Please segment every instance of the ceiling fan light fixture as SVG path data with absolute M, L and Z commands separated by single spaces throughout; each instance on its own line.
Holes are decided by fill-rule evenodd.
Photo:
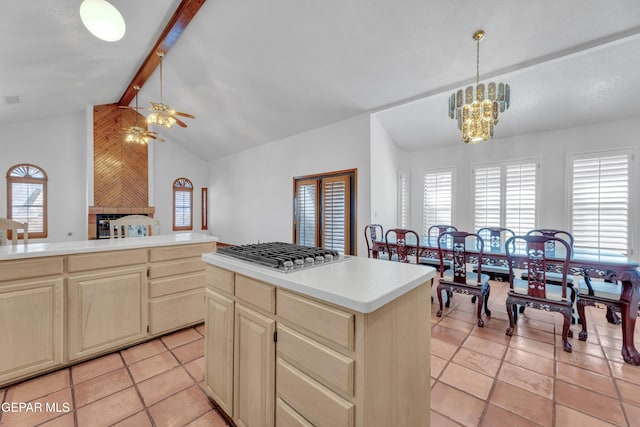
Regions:
M 171 110 L 166 104 L 160 103 L 152 103 L 152 108 L 151 106 L 152 113 L 149 114 L 146 119 L 147 124 L 153 124 L 166 127 L 167 128 L 172 128 L 176 123 L 176 119 L 172 116 L 176 114 L 176 110 Z
M 124 20 L 117 8 L 105 0 L 84 0 L 80 6 L 80 16 L 84 25 L 93 35 L 102 40 L 112 42 L 120 40 L 124 36 L 126 29 L 126 25 Z
M 493 137 L 493 130 L 498 121 L 498 114 L 509 108 L 510 102 L 510 88 L 508 84 L 500 83 L 479 84 L 479 46 L 486 33 L 482 30 L 478 30 L 473 34 L 473 38 L 476 42 L 477 53 L 476 68 L 476 85 L 460 89 L 450 96 L 448 108 L 449 117 L 457 120 L 458 127 L 462 132 L 462 139 L 464 143 L 478 144 L 484 142 Z

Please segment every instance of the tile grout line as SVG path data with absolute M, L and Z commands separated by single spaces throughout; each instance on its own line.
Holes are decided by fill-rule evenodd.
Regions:
M 150 413 L 149 408 L 145 403 L 144 399 L 138 387 L 138 384 L 132 374 L 127 363 L 122 354 L 122 349 L 118 354 L 123 363 L 127 373 L 129 376 L 133 384 L 133 386 L 143 406 L 143 410 L 146 414 L 148 419 L 150 422 L 152 427 L 156 427 L 156 424 Z M 117 421 L 116 423 L 121 422 L 136 415 L 138 412 L 135 413 L 130 415 L 130 416 Z M 140 360 L 145 360 L 144 358 Z

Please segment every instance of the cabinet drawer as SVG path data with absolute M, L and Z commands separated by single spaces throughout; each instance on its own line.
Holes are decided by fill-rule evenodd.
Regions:
M 206 284 L 216 290 L 232 295 L 234 294 L 234 273 L 230 271 L 222 269 L 208 265 L 206 265 L 205 275 L 206 277 Z
M 205 280 L 205 276 L 204 271 L 200 273 L 193 273 L 185 275 L 168 277 L 169 278 L 154 279 L 149 281 L 149 292 L 150 298 L 154 298 L 166 295 L 173 294 L 194 289 L 200 289 L 204 290 Z
M 158 298 L 150 301 L 149 305 L 150 323 L 150 333 L 154 334 L 175 329 L 195 323 L 203 321 L 205 308 L 204 299 L 204 289 L 203 289 L 166 297 Z
M 70 255 L 68 258 L 68 272 L 74 272 L 103 269 L 107 268 L 140 264 L 146 264 L 147 260 L 147 249 L 137 249 L 133 250 L 126 250 L 110 252 L 104 252 L 76 255 Z
M 314 425 L 338 427 L 350 427 L 354 425 L 354 415 L 355 409 L 353 404 L 337 395 L 285 361 L 278 357 L 276 372 L 277 395 L 303 417 Z
M 179 261 L 175 261 L 151 264 L 149 268 L 149 277 L 152 278 L 163 277 L 188 273 L 200 271 L 204 271 L 205 265 L 201 258 L 197 257 L 197 258 L 184 259 Z
M 150 262 L 171 260 L 183 258 L 200 257 L 202 254 L 207 253 L 214 252 L 215 248 L 215 242 L 210 243 L 186 245 L 171 246 L 152 248 L 150 250 Z
M 276 402 L 276 427 L 312 427 L 314 426 L 310 423 L 299 414 L 295 410 L 285 403 L 282 399 L 278 398 Z
M 0 277 L 0 282 L 51 275 L 63 274 L 63 257 L 47 257 L 45 258 L 37 258 L 28 260 L 10 261 L 0 261 L 0 268 L 2 273 Z
M 277 347 L 279 354 L 301 366 L 322 383 L 332 388 L 336 388 L 349 395 L 353 395 L 354 373 L 354 361 L 285 326 L 279 325 Z
M 278 303 L 277 312 L 278 316 L 304 328 L 318 335 L 344 347 L 353 350 L 354 344 L 355 315 L 351 314 L 299 296 L 278 289 Z
M 253 279 L 240 275 L 236 275 L 235 282 L 235 296 L 255 306 L 271 313 L 275 313 L 275 287 Z

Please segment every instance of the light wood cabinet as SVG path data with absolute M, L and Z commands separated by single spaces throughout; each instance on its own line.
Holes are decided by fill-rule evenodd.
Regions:
M 147 335 L 147 266 L 143 265 L 136 267 L 104 270 L 98 273 L 70 276 L 68 280 L 69 323 L 69 360 L 79 359 L 138 341 Z
M 234 403 L 233 417 L 238 427 L 274 427 L 274 371 L 275 345 L 274 340 L 275 320 L 237 303 L 235 309 L 234 360 Z
M 289 427 L 329 426 L 336 427 L 412 427 L 429 426 L 429 399 L 429 307 L 430 283 L 426 282 L 370 313 L 356 312 L 210 265 L 206 265 L 208 311 L 206 319 L 205 390 L 240 427 L 266 426 Z M 231 305 L 234 312 L 234 336 L 229 338 Z M 229 361 L 229 343 L 233 339 L 233 362 Z M 233 389 L 232 410 L 229 403 L 229 387 Z M 230 386 L 229 370 L 234 370 L 234 379 Z M 277 329 L 277 341 L 270 336 Z
M 233 370 L 234 340 L 234 301 L 230 298 L 207 288 L 206 297 L 205 322 L 206 326 L 205 355 L 205 388 L 207 392 L 227 414 L 233 414 L 233 382 L 234 374 Z
M 187 326 L 202 322 L 204 318 L 204 299 L 205 281 L 204 264 L 201 259 L 201 254 L 215 251 L 215 242 L 211 243 L 152 248 L 149 251 L 149 333 L 155 335 L 183 328 Z
M 63 279 L 59 277 L 15 281 L 10 284 L 0 284 L 0 325 L 2 325 L 2 350 L 0 350 L 0 384 L 40 371 L 52 368 L 63 362 Z M 43 264 L 50 265 L 50 259 Z M 26 275 L 33 275 L 33 271 Z

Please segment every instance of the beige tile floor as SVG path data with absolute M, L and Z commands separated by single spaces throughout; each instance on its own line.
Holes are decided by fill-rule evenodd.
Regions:
M 561 315 L 528 309 L 520 318 L 514 336 L 510 338 L 505 335 L 507 320 L 504 304 L 506 284 L 492 281 L 491 318 L 486 319 L 484 329 L 475 325 L 474 307 L 467 296 L 457 295 L 443 318 L 436 318 L 437 305 L 432 304 L 431 375 L 431 426 L 640 426 L 640 367 L 625 365 L 620 356 L 621 328 L 607 323 L 602 309 L 589 309 L 589 339 L 586 343 L 572 338 L 574 352 L 564 353 L 560 344 Z M 132 426 L 222 426 L 226 424 L 201 389 L 203 378 L 203 326 L 200 325 L 68 368 L 35 378 L 0 390 L 1 402 L 58 403 L 59 412 L 46 411 L 26 413 L 0 412 L 0 426 Z M 635 341 L 640 344 L 640 330 Z M 71 411 L 64 413 L 66 403 Z M 577 337 L 578 326 L 572 327 Z

